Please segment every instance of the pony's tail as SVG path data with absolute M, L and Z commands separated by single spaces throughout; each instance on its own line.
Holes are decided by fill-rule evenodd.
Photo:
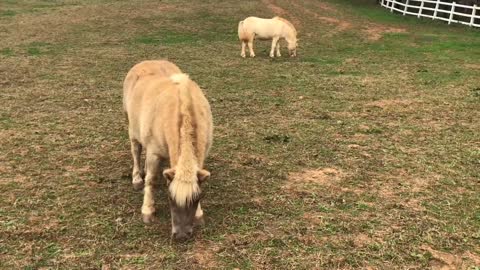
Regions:
M 179 111 L 181 119 L 180 134 L 180 154 L 175 174 L 174 179 L 170 184 L 169 189 L 172 197 L 180 207 L 190 203 L 200 192 L 200 188 L 196 180 L 196 158 L 194 152 L 192 139 L 193 132 L 193 128 L 191 116 L 192 107 L 191 102 L 191 95 L 189 89 L 190 80 L 188 75 L 183 73 L 180 73 L 170 76 L 170 80 L 175 84 L 179 92 L 180 106 Z
M 139 78 L 139 75 L 135 73 L 128 75 L 124 81 L 123 86 L 123 109 L 125 114 L 127 113 L 126 102 L 126 95 L 129 91 L 133 89 Z
M 238 27 L 238 35 L 240 40 L 243 41 L 248 41 L 248 36 L 244 28 L 244 22 L 242 21 L 240 21 Z

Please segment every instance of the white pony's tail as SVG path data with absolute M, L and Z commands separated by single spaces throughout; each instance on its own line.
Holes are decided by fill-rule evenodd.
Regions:
M 248 41 L 248 35 L 246 31 L 245 30 L 244 25 L 244 21 L 240 21 L 238 27 L 238 35 L 240 40 L 243 41 Z
M 180 208 L 191 202 L 200 192 L 200 188 L 198 184 L 197 177 L 198 166 L 193 145 L 193 126 L 191 116 L 192 111 L 191 104 L 191 95 L 189 89 L 189 85 L 191 82 L 188 75 L 183 73 L 180 73 L 170 76 L 170 80 L 176 85 L 179 92 L 180 104 L 180 110 L 179 110 L 181 119 L 180 134 L 180 154 L 176 169 L 175 175 L 173 180 L 169 186 L 169 190 L 172 197 Z
M 139 78 L 138 74 L 134 74 L 136 73 L 132 74 L 128 74 L 123 84 L 123 110 L 126 115 L 127 111 L 126 104 L 127 98 L 127 96 L 126 96 L 132 89 L 135 85 Z M 127 119 L 128 121 L 128 117 L 127 115 Z

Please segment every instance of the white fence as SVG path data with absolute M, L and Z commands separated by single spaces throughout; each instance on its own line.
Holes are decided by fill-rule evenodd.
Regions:
M 417 16 L 418 18 L 423 17 L 441 20 L 448 22 L 448 24 L 452 23 L 458 23 L 476 27 L 480 27 L 480 8 L 476 5 L 471 6 L 469 5 L 463 5 L 455 3 L 445 2 L 438 0 L 381 0 L 381 5 L 391 11 L 391 12 L 396 11 L 404 15 L 408 14 L 409 15 Z

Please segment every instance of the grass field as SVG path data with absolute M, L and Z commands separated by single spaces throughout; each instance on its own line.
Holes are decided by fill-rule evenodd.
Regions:
M 404 269 L 480 269 L 480 30 L 395 15 L 369 1 L 337 0 L 192 1 L 180 0 L 152 1 L 0 0 L 0 269 Z M 204 187 L 206 223 L 189 243 L 170 242 L 170 222 L 164 183 L 160 183 L 157 204 L 158 224 L 144 225 L 139 214 L 143 196 L 130 185 L 131 161 L 125 118 L 122 113 L 121 86 L 127 71 L 140 60 L 164 58 L 174 61 L 202 87 L 211 103 L 215 122 L 214 145 L 206 163 L 213 176 Z M 289 58 L 283 42 L 283 58 L 269 59 L 269 42 L 255 42 L 256 58 L 241 59 L 237 30 L 238 21 L 250 15 L 270 17 L 277 13 L 296 24 L 300 39 L 297 58 Z

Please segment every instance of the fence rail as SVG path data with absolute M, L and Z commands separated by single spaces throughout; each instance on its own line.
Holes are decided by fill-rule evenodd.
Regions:
M 381 5 L 393 12 L 395 11 L 404 15 L 408 15 L 417 16 L 418 18 L 423 17 L 441 20 L 448 22 L 448 24 L 457 23 L 475 27 L 480 27 L 480 7 L 475 4 L 474 6 L 458 4 L 455 2 L 443 2 L 439 0 L 381 0 Z

